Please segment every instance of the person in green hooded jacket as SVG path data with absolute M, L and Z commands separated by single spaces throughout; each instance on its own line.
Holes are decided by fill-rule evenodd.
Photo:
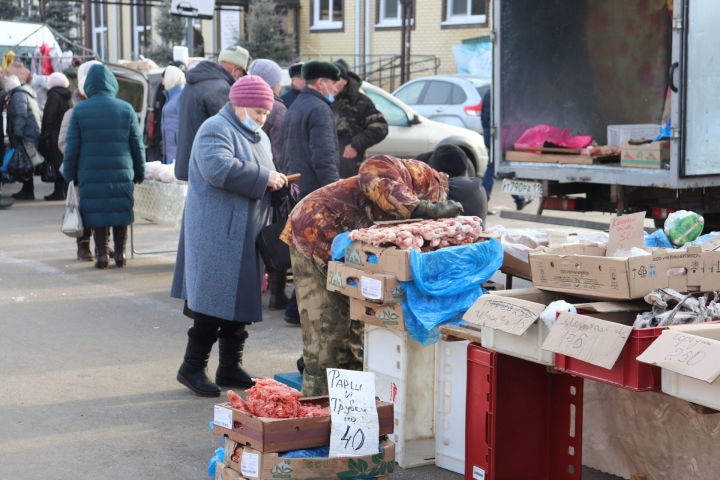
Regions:
M 92 230 L 96 248 L 96 268 L 108 268 L 108 228 L 113 227 L 114 259 L 117 266 L 122 267 L 126 265 L 125 248 L 128 227 L 133 221 L 133 183 L 141 183 L 144 177 L 145 153 L 142 134 L 138 124 L 137 115 L 129 103 L 116 98 L 120 86 L 114 75 L 103 63 L 90 67 L 84 86 L 88 99 L 75 106 L 71 117 L 66 140 L 66 146 L 63 164 L 63 175 L 67 181 L 77 185 L 80 199 L 80 211 L 84 227 Z

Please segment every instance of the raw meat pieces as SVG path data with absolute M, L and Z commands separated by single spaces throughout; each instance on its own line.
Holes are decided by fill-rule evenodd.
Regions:
M 329 407 L 324 407 L 314 404 L 300 402 L 302 394 L 298 391 L 288 386 L 269 378 L 255 379 L 255 386 L 247 390 L 247 399 L 243 400 L 237 393 L 232 390 L 227 391 L 227 397 L 232 407 L 259 417 L 276 418 L 292 418 L 326 416 L 330 414 Z
M 475 243 L 483 236 L 482 221 L 479 217 L 465 216 L 449 219 L 427 220 L 397 225 L 377 225 L 367 228 L 351 231 L 350 239 L 378 246 L 396 246 L 401 249 L 413 249 L 425 252 L 449 246 L 470 244 Z

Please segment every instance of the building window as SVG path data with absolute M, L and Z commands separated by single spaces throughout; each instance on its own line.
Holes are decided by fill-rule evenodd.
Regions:
M 312 0 L 312 24 L 311 29 L 316 30 L 339 29 L 343 28 L 343 0 Z
M 376 26 L 381 27 L 396 27 L 401 26 L 402 18 L 402 8 L 400 0 L 378 0 L 378 21 Z
M 151 7 L 148 5 L 136 5 L 132 7 L 133 53 L 134 57 L 139 59 L 139 55 L 144 51 L 145 47 L 150 47 L 151 43 Z
M 92 48 L 102 60 L 107 61 L 108 59 L 108 39 L 107 16 L 107 4 L 94 3 L 92 6 L 92 35 Z
M 445 10 L 443 13 L 443 25 L 487 24 L 488 0 L 446 0 Z

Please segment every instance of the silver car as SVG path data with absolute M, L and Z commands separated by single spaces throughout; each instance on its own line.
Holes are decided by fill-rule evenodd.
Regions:
M 482 96 L 490 87 L 490 80 L 470 75 L 455 75 L 422 77 L 408 82 L 399 87 L 393 94 L 415 110 L 429 118 L 436 121 L 466 128 L 478 132 L 482 132 L 481 118 Z
M 367 82 L 363 82 L 362 91 L 372 100 L 376 107 L 384 116 L 389 126 L 388 136 L 381 142 L 368 149 L 368 155 L 387 154 L 399 157 L 411 158 L 421 153 L 427 152 L 442 144 L 453 144 L 463 149 L 468 156 L 475 170 L 467 173 L 482 175 L 486 168 L 488 157 L 481 134 L 467 129 L 434 121 L 419 114 L 393 95 Z

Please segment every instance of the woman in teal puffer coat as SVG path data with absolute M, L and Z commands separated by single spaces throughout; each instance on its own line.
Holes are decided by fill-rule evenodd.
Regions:
M 104 64 L 92 65 L 88 73 L 84 87 L 88 99 L 75 106 L 71 117 L 66 140 L 66 146 L 63 164 L 63 175 L 68 182 L 73 182 L 79 187 L 80 209 L 84 227 L 92 229 L 96 247 L 96 268 L 108 268 L 108 226 L 113 228 L 115 264 L 119 267 L 126 266 L 125 247 L 127 235 L 127 226 L 133 222 L 133 182 L 141 183 L 144 175 L 145 155 L 142 134 L 139 128 L 136 113 L 129 103 L 116 98 L 119 88 L 116 78 Z

